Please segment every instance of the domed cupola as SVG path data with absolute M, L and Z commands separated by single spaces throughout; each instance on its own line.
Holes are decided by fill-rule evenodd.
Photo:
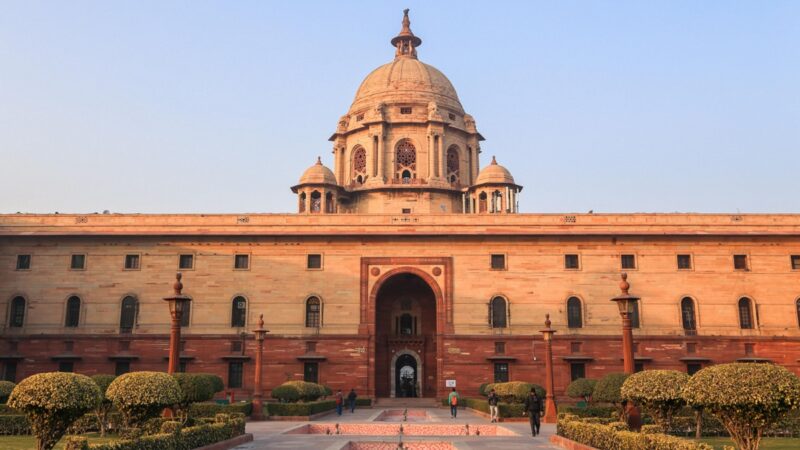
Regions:
M 517 198 L 522 186 L 516 184 L 509 170 L 497 163 L 494 156 L 491 163 L 480 171 L 475 183 L 469 189 L 470 211 L 474 213 L 514 213 L 518 212 Z
M 298 194 L 298 213 L 335 213 L 337 209 L 336 203 L 340 188 L 332 171 L 321 162 L 321 158 L 318 157 L 317 162 L 306 170 L 300 178 L 299 183 L 291 188 L 294 193 Z

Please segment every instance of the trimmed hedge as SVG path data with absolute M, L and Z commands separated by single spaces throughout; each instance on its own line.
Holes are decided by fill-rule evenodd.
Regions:
M 244 434 L 245 422 L 241 417 L 229 418 L 215 423 L 183 428 L 176 433 L 160 433 L 141 437 L 134 440 L 120 440 L 104 444 L 96 444 L 88 446 L 90 450 L 189 450 L 223 441 Z
M 584 400 L 588 403 L 594 391 L 597 381 L 598 380 L 583 378 L 578 378 L 573 381 L 567 386 L 566 393 L 569 397 L 585 399 Z
M 598 381 L 595 386 L 592 396 L 594 401 L 618 404 L 622 401 L 620 390 L 625 381 L 628 377 L 628 375 L 623 373 L 609 373 Z
M 204 402 L 191 404 L 188 409 L 188 417 L 192 418 L 209 417 L 213 417 L 217 414 L 222 413 L 240 413 L 246 416 L 251 415 L 252 409 L 252 402 L 241 402 L 230 404 L 223 404 Z
M 488 384 L 484 389 L 487 395 L 493 389 L 503 402 L 508 403 L 523 403 L 529 395 L 532 388 L 536 390 L 537 395 L 544 400 L 546 392 L 542 386 L 530 383 L 517 381 L 511 381 L 513 382 L 497 383 Z
M 312 402 L 317 400 L 325 395 L 326 391 L 324 386 L 314 383 L 302 381 L 288 381 L 272 389 L 271 393 L 271 397 L 277 399 L 282 402 L 288 403 L 292 403 L 300 401 L 308 402 Z
M 12 382 L 8 381 L 0 381 L 0 403 L 5 404 L 7 401 L 16 384 Z
M 372 399 L 370 398 L 363 398 L 357 397 L 356 400 L 356 406 L 372 406 Z
M 14 415 L 0 415 L 0 435 L 30 435 L 32 431 L 28 420 L 24 415 L 16 414 Z
M 498 416 L 504 418 L 523 417 L 524 405 L 517 403 L 512 403 L 498 402 Z M 489 414 L 489 407 L 487 399 L 465 398 L 461 398 L 459 405 L 465 407 L 477 410 L 487 414 Z M 442 399 L 442 405 L 448 407 L 450 406 L 447 399 Z
M 624 426 L 617 423 L 607 425 L 584 422 L 577 417 L 563 413 L 558 422 L 557 431 L 559 435 L 577 442 L 602 450 L 714 450 L 710 445 L 663 434 L 653 434 L 637 433 L 629 431 L 618 431 Z
M 324 400 L 320 401 L 303 403 L 269 403 L 264 406 L 270 416 L 308 416 L 322 412 L 335 409 L 336 405 L 335 400 Z
M 655 418 L 657 423 L 665 429 L 670 429 L 673 416 L 685 405 L 685 401 L 682 397 L 682 392 L 690 377 L 686 373 L 670 370 L 647 370 L 633 374 L 626 379 L 621 388 L 620 392 L 621 398 L 643 405 L 649 414 Z
M 200 375 L 206 377 L 210 382 L 212 386 L 213 393 L 218 393 L 224 391 L 225 387 L 223 379 L 219 376 L 215 374 L 205 373 L 198 373 L 195 375 Z
M 613 417 L 618 418 L 617 408 L 612 406 L 589 406 L 585 408 L 581 408 L 573 406 L 559 405 L 558 410 L 559 413 L 566 413 L 581 417 L 601 417 L 606 418 Z
M 107 389 L 106 396 L 111 399 L 115 407 L 124 415 L 127 426 L 140 426 L 150 418 L 158 416 L 164 408 L 174 406 L 180 402 L 182 394 L 178 382 L 171 376 L 163 372 L 154 372 L 142 371 L 127 373 L 116 378 Z

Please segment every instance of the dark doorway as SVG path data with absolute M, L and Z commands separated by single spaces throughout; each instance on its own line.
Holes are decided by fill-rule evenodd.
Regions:
M 395 397 L 417 397 L 417 361 L 411 354 L 403 354 L 396 359 L 395 370 L 395 386 L 396 388 Z

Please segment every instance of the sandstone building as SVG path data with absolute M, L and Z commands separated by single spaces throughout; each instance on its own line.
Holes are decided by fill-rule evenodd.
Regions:
M 633 293 L 641 297 L 634 330 L 636 361 L 639 369 L 666 368 L 693 372 L 706 365 L 732 361 L 775 362 L 800 374 L 800 215 L 606 214 L 520 214 L 516 204 L 522 190 L 508 170 L 493 160 L 481 168 L 481 137 L 474 118 L 465 112 L 452 85 L 441 72 L 417 59 L 421 39 L 413 34 L 406 14 L 400 34 L 393 38 L 394 60 L 368 74 L 333 135 L 333 171 L 317 160 L 291 189 L 297 199 L 297 214 L 196 215 L 35 215 L 0 215 L 0 368 L 5 379 L 18 380 L 35 372 L 61 370 L 91 374 L 166 369 L 169 317 L 165 302 L 176 271 L 184 273 L 185 293 L 193 298 L 190 313 L 184 317 L 181 368 L 187 371 L 218 373 L 238 397 L 252 393 L 254 342 L 251 334 L 262 312 L 269 330 L 264 360 L 266 390 L 288 379 L 306 379 L 371 396 L 441 396 L 447 380 L 455 380 L 462 392 L 473 395 L 481 383 L 510 379 L 544 383 L 544 353 L 540 332 L 547 312 L 553 321 L 556 394 L 561 397 L 571 378 L 594 377 L 622 369 L 619 313 L 610 299 L 618 294 L 619 272 L 628 271 Z

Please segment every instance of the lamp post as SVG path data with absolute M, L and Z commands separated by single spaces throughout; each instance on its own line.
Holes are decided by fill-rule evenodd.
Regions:
M 631 317 L 635 310 L 638 302 L 640 298 L 629 294 L 630 285 L 627 281 L 627 273 L 621 273 L 621 281 L 619 285 L 621 291 L 620 295 L 611 299 L 613 301 L 617 303 L 622 320 L 623 353 L 624 371 L 627 374 L 633 374 L 635 370 L 634 360 L 633 341 Z
M 257 350 L 255 362 L 254 390 L 252 404 L 251 420 L 258 421 L 263 419 L 263 405 L 262 382 L 262 361 L 263 345 L 266 333 L 269 332 L 264 327 L 263 313 L 259 317 L 259 328 L 254 330 L 254 333 L 257 344 Z
M 552 340 L 553 334 L 557 332 L 551 328 L 551 322 L 549 318 L 549 314 L 546 314 L 545 329 L 539 330 L 542 334 L 545 345 L 545 360 L 546 382 L 545 412 L 543 420 L 544 423 L 556 423 L 557 419 L 557 409 L 554 397 L 554 377 L 552 355 Z
M 169 303 L 169 308 L 171 316 L 171 324 L 170 335 L 168 373 L 173 374 L 178 371 L 180 352 L 181 319 L 183 313 L 191 298 L 182 294 L 183 285 L 181 281 L 182 277 L 182 273 L 176 273 L 176 281 L 173 286 L 174 290 L 174 295 L 162 299 Z

